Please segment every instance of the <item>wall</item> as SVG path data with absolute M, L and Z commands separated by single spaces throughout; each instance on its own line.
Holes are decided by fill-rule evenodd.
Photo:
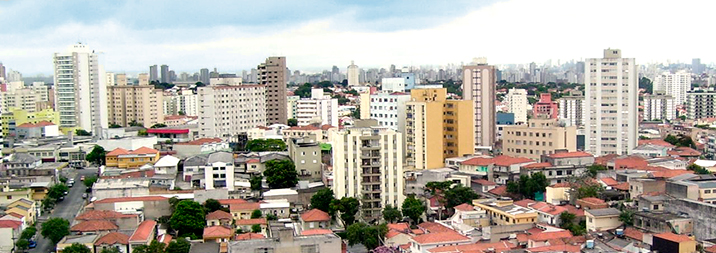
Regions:
M 693 227 L 694 233 L 693 233 L 697 240 L 704 240 L 714 238 L 716 238 L 716 216 L 712 215 L 716 212 L 716 205 L 685 199 L 668 199 L 664 205 L 665 211 L 677 214 L 686 214 L 693 219 L 694 229 Z

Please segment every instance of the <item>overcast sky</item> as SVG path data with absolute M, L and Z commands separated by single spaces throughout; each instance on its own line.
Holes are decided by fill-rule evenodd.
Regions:
M 7 67 L 28 75 L 52 73 L 52 53 L 65 51 L 68 46 L 79 41 L 102 53 L 102 63 L 108 71 L 124 72 L 148 71 L 148 65 L 167 64 L 174 70 L 195 72 L 202 68 L 217 68 L 222 72 L 233 72 L 254 67 L 269 55 L 287 56 L 288 67 L 293 70 L 318 71 L 336 65 L 343 71 L 352 59 L 362 68 L 413 65 L 443 65 L 451 63 L 469 62 L 473 57 L 484 56 L 493 64 L 522 63 L 600 57 L 604 48 L 621 48 L 625 57 L 635 57 L 640 64 L 657 61 L 688 62 L 699 56 L 707 64 L 716 58 L 713 48 L 712 14 L 716 1 L 635 1 L 613 0 L 588 1 L 572 0 L 503 0 L 428 1 L 418 0 L 392 1 L 326 1 L 314 0 L 292 1 L 153 1 L 56 1 L 0 0 L 0 61 Z

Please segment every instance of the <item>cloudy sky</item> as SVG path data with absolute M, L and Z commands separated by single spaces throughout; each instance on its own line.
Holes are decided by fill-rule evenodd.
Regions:
M 709 64 L 716 58 L 713 48 L 712 14 L 716 1 L 701 1 L 547 0 L 476 0 L 438 1 L 416 0 L 392 1 L 328 1 L 314 0 L 292 1 L 271 0 L 249 1 L 202 1 L 190 0 L 168 1 L 56 1 L 0 0 L 0 62 L 27 75 L 52 73 L 52 53 L 65 51 L 67 46 L 80 41 L 103 53 L 103 63 L 108 71 L 123 72 L 147 71 L 150 64 L 168 64 L 172 70 L 194 72 L 203 67 L 217 68 L 222 72 L 233 72 L 254 67 L 269 55 L 287 56 L 289 68 L 309 71 L 318 71 L 336 65 L 343 69 L 353 60 L 363 68 L 412 65 L 443 65 L 451 63 L 469 62 L 473 57 L 484 56 L 493 64 L 521 63 L 600 57 L 603 48 L 622 48 L 624 57 L 635 57 L 639 63 L 669 60 L 687 62 L 696 57 Z

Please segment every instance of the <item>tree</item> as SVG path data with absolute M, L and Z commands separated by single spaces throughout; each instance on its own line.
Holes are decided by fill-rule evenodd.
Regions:
M 86 177 L 84 181 L 83 180 L 84 185 L 88 188 L 92 188 L 93 185 L 97 180 L 98 182 L 98 178 L 95 176 L 90 176 Z
M 266 219 L 270 221 L 271 220 L 276 220 L 279 218 L 275 215 L 270 213 L 266 215 Z
M 695 144 L 691 137 L 682 135 L 680 135 L 678 141 L 675 145 L 678 147 L 695 147 Z
M 599 184 L 595 183 L 590 183 L 586 184 L 583 184 L 579 187 L 577 189 L 577 198 L 595 197 L 599 197 L 599 194 L 603 191 L 603 187 Z
M 182 115 L 182 116 L 187 114 L 183 111 L 178 111 L 178 115 Z
M 361 117 L 360 110 L 360 106 L 361 105 L 357 106 L 355 110 L 352 111 L 351 116 L 352 117 L 355 119 L 360 119 Z
M 522 195 L 528 198 L 534 198 L 536 193 L 545 192 L 546 188 L 549 184 L 549 182 L 546 178 L 543 173 L 539 172 L 530 175 L 521 175 L 519 179 L 516 183 L 507 183 L 507 191 L 513 193 Z
M 633 216 L 634 212 L 629 210 L 624 210 L 620 213 L 619 218 L 619 220 L 628 226 L 632 226 L 633 224 Z
M 561 228 L 568 229 L 573 223 L 576 218 L 576 215 L 568 212 L 564 212 L 560 214 L 560 219 L 561 221 L 560 226 Z
M 162 123 L 157 123 L 153 125 L 149 128 L 160 128 L 167 127 L 167 125 Z
M 330 206 L 331 202 L 335 199 L 333 190 L 329 188 L 324 188 L 315 193 L 311 198 L 311 208 L 319 209 L 333 216 L 336 210 L 331 210 Z
M 711 174 L 711 172 L 703 167 L 696 164 L 691 164 L 686 168 L 693 171 L 697 174 Z
M 99 165 L 104 165 L 106 152 L 102 146 L 96 145 L 95 145 L 90 153 L 86 155 L 86 160 L 90 162 L 91 163 Z
M 279 139 L 255 139 L 247 142 L 245 149 L 252 152 L 275 151 L 286 151 L 287 147 L 285 142 Z
M 645 77 L 641 77 L 643 78 L 639 79 L 638 87 L 641 89 L 645 89 L 645 92 L 651 94 L 653 93 L 653 85 L 652 81 L 649 78 Z
M 175 196 L 174 196 L 170 198 L 169 197 L 168 201 L 170 205 L 170 209 L 173 214 L 177 206 L 181 200 L 180 200 Z
M 679 141 L 677 137 L 670 134 L 669 134 L 665 137 L 664 141 L 665 141 L 673 145 L 676 145 Z
M 122 126 L 115 123 L 111 123 L 109 126 L 109 128 L 121 128 Z
M 85 131 L 87 130 L 80 129 L 76 129 L 75 131 L 75 135 L 78 136 L 92 136 L 91 132 Z
M 253 233 L 259 233 L 263 230 L 262 229 L 260 224 L 254 224 L 253 226 L 252 224 L 251 231 Z
M 65 236 L 70 234 L 70 222 L 62 218 L 51 218 L 43 223 L 42 222 L 41 235 L 50 240 L 55 244 L 61 240 Z
M 123 253 L 118 249 L 120 248 L 114 247 L 109 247 L 104 249 L 99 253 Z
M 251 219 L 261 218 L 263 214 L 262 213 L 261 211 L 257 209 L 258 210 L 254 210 L 251 214 Z
M 431 181 L 433 182 L 429 182 L 425 185 L 425 189 L 430 191 L 431 195 L 436 195 L 438 191 L 444 191 L 448 189 L 453 183 L 450 181 L 441 181 L 443 182 L 437 181 Z
M 418 199 L 411 195 L 407 198 L 405 200 L 402 205 L 402 212 L 403 216 L 407 216 L 412 220 L 414 224 L 418 224 L 421 216 L 426 211 L 426 207 L 422 201 Z
M 166 248 L 166 253 L 189 253 L 191 246 L 190 242 L 188 241 L 184 238 L 178 238 L 177 240 L 170 242 L 168 246 Z
M 208 213 L 216 211 L 221 209 L 222 207 L 221 203 L 217 200 L 213 199 L 207 199 L 204 203 L 204 208 L 206 211 L 206 213 Z
M 294 92 L 294 95 L 298 96 L 301 98 L 308 98 L 311 96 L 311 92 L 312 86 L 310 83 L 305 83 L 297 88 Z
M 382 213 L 385 221 L 390 223 L 398 221 L 402 218 L 402 214 L 398 208 L 392 207 L 392 205 L 386 205 Z
M 131 127 L 141 127 L 144 125 L 140 122 L 135 121 L 137 120 L 133 120 L 127 124 Z
M 446 207 L 449 208 L 454 208 L 454 207 L 464 203 L 472 203 L 472 199 L 478 199 L 480 196 L 469 187 L 464 186 L 460 185 L 456 185 L 451 188 L 445 192 L 444 198 L 446 199 Z
M 165 244 L 156 240 L 152 240 L 152 242 L 148 245 L 141 245 L 134 247 L 132 253 L 164 253 L 165 251 Z
M 334 87 L 333 83 L 329 81 L 322 81 L 317 84 L 318 88 L 319 87 L 325 88 Z
M 262 184 L 263 176 L 259 175 L 255 175 L 257 176 L 253 176 L 250 178 L 251 190 L 254 191 L 260 191 L 262 188 Z
M 596 163 L 589 166 L 588 167 L 588 172 L 587 170 L 588 176 L 590 176 L 592 178 L 596 178 L 596 177 L 600 171 L 606 171 L 607 169 L 604 165 L 596 164 Z
M 139 129 L 137 135 L 140 136 L 148 136 L 148 133 L 146 129 Z
M 361 243 L 362 241 L 363 236 L 363 232 L 364 230 L 367 225 L 364 223 L 356 223 L 349 225 L 346 230 L 346 237 L 350 246 Z
M 25 239 L 29 240 L 30 239 L 35 235 L 37 231 L 36 227 L 32 226 L 28 227 L 22 232 L 20 237 L 21 239 Z
M 360 207 L 360 203 L 358 199 L 351 197 L 344 197 L 339 200 L 332 201 L 331 206 L 334 210 L 340 211 L 340 218 L 348 225 L 355 223 L 355 215 L 358 211 Z
M 62 176 L 61 177 L 60 175 L 59 180 L 62 184 L 66 184 L 68 180 L 66 177 Z
M 64 192 L 68 191 L 70 189 L 64 184 L 56 184 L 52 186 L 51 186 L 48 191 L 47 196 L 55 200 L 59 199 L 60 197 L 64 196 Z
M 56 199 L 54 199 L 48 196 L 46 196 L 42 201 L 42 203 L 41 204 L 44 209 L 48 210 L 54 208 L 54 207 L 56 203 Z
M 90 249 L 86 246 L 82 244 L 78 243 L 74 243 L 69 246 L 70 247 L 66 247 L 61 251 L 64 253 L 92 253 L 92 250 Z
M 287 120 L 287 125 L 290 126 L 297 126 L 298 122 L 297 119 L 293 118 L 291 118 Z
M 191 234 L 196 235 L 202 235 L 205 222 L 205 215 L 202 206 L 197 202 L 189 200 L 182 200 L 177 205 L 169 221 L 171 228 L 178 231 L 179 238 Z
M 364 223 L 354 223 L 346 228 L 346 237 L 350 246 L 357 244 L 362 244 L 370 251 L 374 249 L 380 245 L 384 238 L 387 233 L 388 229 L 386 224 L 376 225 L 370 226 Z
M 264 172 L 264 176 L 266 176 L 267 183 L 271 189 L 283 188 L 287 188 L 294 187 L 298 182 L 298 175 L 295 168 L 293 161 L 289 160 L 273 160 L 266 162 L 266 168 Z
M 20 238 L 15 244 L 16 249 L 20 250 L 24 250 L 29 248 L 29 243 L 28 239 Z

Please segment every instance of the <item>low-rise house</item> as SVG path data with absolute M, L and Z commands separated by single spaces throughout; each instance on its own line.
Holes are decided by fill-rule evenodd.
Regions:
M 109 152 L 105 156 L 106 167 L 131 168 L 138 168 L 146 164 L 154 164 L 159 160 L 160 156 L 160 152 L 154 149 L 146 147 L 142 147 L 135 150 L 129 150 L 121 148 L 117 148 Z
M 57 243 L 56 248 L 56 252 L 61 253 L 65 248 L 70 246 L 75 243 L 83 245 L 90 249 L 94 249 L 94 243 L 100 238 L 100 234 L 85 234 L 81 235 L 68 235 L 63 238 Z
M 696 248 L 696 244 L 697 244 L 695 240 L 685 235 L 679 235 L 668 232 L 664 233 L 656 234 L 653 237 L 653 243 L 651 249 L 654 252 L 663 252 L 686 253 L 697 252 Z
M 41 121 L 35 124 L 31 123 L 25 123 L 20 125 L 16 127 L 15 132 L 17 139 L 30 139 L 35 138 L 54 137 L 60 135 L 59 128 L 56 124 L 46 121 Z
M 694 226 L 691 218 L 669 213 L 657 211 L 658 212 L 643 211 L 635 212 L 633 216 L 633 223 L 635 227 L 653 233 L 674 232 L 677 234 L 692 234 Z
M 114 248 L 118 249 L 122 253 L 131 253 L 129 250 L 129 235 L 117 232 L 112 232 L 105 234 L 100 237 L 94 242 L 94 246 L 93 248 L 94 252 L 101 252 L 104 250 Z
M 11 220 L 0 220 L 0 249 L 3 252 L 12 252 L 15 243 L 13 238 L 19 238 L 22 230 L 22 225 L 23 225 L 21 221 Z
M 156 219 L 162 217 L 171 215 L 171 208 L 167 198 L 162 196 L 144 196 L 140 197 L 109 198 L 98 200 L 92 203 L 94 210 L 111 210 L 126 214 L 142 214 L 145 220 Z
M 417 226 L 426 233 L 414 236 L 410 239 L 411 245 L 410 250 L 413 252 L 428 253 L 430 249 L 446 246 L 470 244 L 473 240 L 471 238 L 461 234 L 454 230 L 438 223 L 428 222 L 423 222 Z
M 630 187 L 629 194 L 631 199 L 634 200 L 643 194 L 664 193 L 665 191 L 665 186 L 666 182 L 664 180 L 660 180 L 651 178 L 636 178 L 629 181 Z
M 119 230 L 132 230 L 136 229 L 140 222 L 140 216 L 137 214 L 124 214 L 116 211 L 110 210 L 88 210 L 74 218 L 77 221 L 84 221 L 101 220 L 113 222 L 115 224 L 116 224 Z
M 492 169 L 494 165 L 494 159 L 491 157 L 481 157 L 474 157 L 461 161 L 455 161 L 456 167 L 458 167 L 460 172 L 468 174 L 475 177 L 482 178 L 492 178 Z M 449 165 L 451 160 L 458 159 L 462 159 L 460 156 L 455 158 L 449 158 L 445 160 Z
M 260 210 L 260 204 L 262 203 L 256 202 L 246 202 L 244 203 L 240 203 L 230 204 L 230 211 L 234 220 L 246 219 L 250 219 L 251 215 L 254 210 Z
M 272 214 L 279 218 L 290 218 L 290 203 L 284 199 L 279 200 L 266 200 L 259 204 L 261 212 L 265 215 Z
M 129 243 L 130 249 L 132 252 L 136 246 L 143 245 L 149 245 L 156 237 L 156 230 L 157 222 L 153 220 L 146 220 L 141 223 L 134 232 L 129 238 Z
M 663 211 L 664 209 L 664 204 L 668 198 L 664 195 L 658 195 L 654 196 L 648 195 L 643 195 L 638 198 L 637 203 L 638 209 L 641 211 Z
M 473 206 L 486 211 L 487 216 L 491 218 L 491 225 L 506 225 L 519 224 L 534 223 L 538 221 L 538 213 L 531 209 L 522 207 L 514 204 L 511 200 L 477 199 L 479 200 L 473 200 Z
M 385 245 L 393 246 L 394 247 L 405 244 L 410 243 L 410 240 L 414 235 L 408 223 L 392 223 L 388 224 L 387 223 L 388 231 L 385 236 Z
M 5 207 L 18 199 L 24 198 L 27 199 L 32 199 L 32 190 L 28 188 L 16 189 L 11 189 L 7 185 L 1 186 L 0 197 L 0 206 Z
M 490 220 L 485 210 L 480 209 L 466 203 L 459 205 L 454 207 L 455 212 L 452 217 L 449 218 L 452 222 L 462 224 L 468 225 L 474 227 L 484 227 L 490 225 Z
M 563 183 L 553 184 L 547 187 L 545 191 L 545 200 L 547 203 L 559 205 L 559 204 L 572 201 L 570 200 L 575 194 L 572 193 L 572 186 L 570 183 L 562 182 Z
M 170 155 L 169 155 L 161 157 L 156 163 L 155 163 L 153 167 L 156 174 L 165 175 L 169 175 L 176 176 L 176 175 L 178 171 L 178 167 L 180 160 L 180 159 Z
M 272 233 L 272 238 L 232 241 L 228 243 L 229 252 L 272 252 L 291 253 L 314 252 L 342 252 L 342 242 L 341 238 L 334 234 L 325 234 L 301 236 L 295 236 L 293 228 L 282 228 Z
M 323 142 L 323 133 L 322 129 L 309 125 L 305 126 L 296 126 L 285 129 L 284 128 L 282 132 L 284 140 L 288 140 L 291 138 L 300 138 L 305 139 L 309 141 L 316 142 Z
M 235 240 L 239 241 L 242 240 L 249 240 L 258 239 L 262 239 L 267 238 L 262 234 L 258 233 L 254 233 L 248 232 L 250 233 L 244 233 L 236 235 Z
M 331 219 L 327 212 L 314 208 L 300 215 L 300 222 L 303 229 L 305 230 L 317 228 L 329 228 L 330 223 Z
M 668 152 L 671 148 L 663 146 L 651 144 L 644 144 L 636 147 L 632 150 L 632 154 L 645 156 L 646 157 L 660 157 L 667 156 L 667 150 Z
M 196 182 L 196 185 L 192 186 L 198 187 L 199 182 L 204 179 L 203 165 L 204 167 L 208 158 L 208 155 L 195 155 L 197 156 L 192 156 L 186 159 L 183 164 L 183 172 L 182 177 L 185 182 Z
M 152 178 L 127 178 L 125 179 L 100 179 L 92 186 L 92 196 L 100 200 L 107 198 L 115 198 L 139 196 L 145 196 L 149 195 L 149 189 L 152 182 Z
M 519 177 L 521 171 L 521 167 L 536 162 L 530 159 L 518 157 L 512 157 L 504 155 L 500 155 L 493 159 L 493 173 L 494 181 L 499 184 L 507 184 L 508 181 L 512 181 Z
M 586 225 L 587 231 L 602 231 L 614 229 L 622 225 L 622 223 L 619 219 L 620 211 L 614 208 L 606 208 L 602 209 L 591 209 L 585 211 L 585 215 L 587 220 Z
M 106 220 L 89 220 L 85 221 L 81 221 L 70 228 L 70 231 L 76 234 L 102 234 L 102 233 L 118 231 L 119 227 L 114 223 L 110 221 Z
M 25 198 L 21 198 L 9 204 L 6 208 L 5 213 L 16 213 L 22 215 L 25 219 L 25 226 L 28 226 L 36 222 L 37 209 L 36 202 Z
M 538 223 L 546 223 L 550 225 L 555 225 L 557 226 L 561 224 L 561 220 L 560 217 L 561 213 L 569 211 L 567 209 L 561 206 L 558 206 L 544 202 L 537 202 L 532 204 L 528 204 L 528 208 L 535 210 L 538 214 Z
M 603 200 L 598 198 L 592 197 L 586 197 L 588 198 L 577 199 L 576 204 L 580 206 L 584 209 L 598 209 L 607 208 L 610 206 Z
M 233 232 L 231 228 L 223 226 L 211 226 L 204 228 L 203 234 L 203 241 L 206 242 L 227 243 L 233 236 Z
M 497 183 L 483 179 L 473 179 L 472 181 L 471 188 L 475 191 L 479 193 L 486 193 L 493 189 L 497 187 Z
M 266 218 L 255 218 L 253 219 L 243 219 L 237 220 L 235 221 L 235 225 L 237 229 L 240 229 L 245 232 L 252 231 L 252 226 L 256 225 L 260 225 L 261 229 L 261 233 L 265 232 L 268 224 Z
M 224 151 L 224 152 L 232 150 L 229 146 L 229 143 L 225 141 L 220 138 L 202 138 L 191 141 L 175 143 L 172 148 L 173 150 L 177 152 L 177 156 L 184 157 L 189 157 L 204 154 L 208 154 L 216 152 Z
M 214 226 L 218 225 L 223 226 L 231 226 L 232 222 L 233 222 L 233 218 L 230 213 L 221 210 L 217 210 L 215 211 L 210 213 L 206 215 L 206 220 L 207 226 Z

